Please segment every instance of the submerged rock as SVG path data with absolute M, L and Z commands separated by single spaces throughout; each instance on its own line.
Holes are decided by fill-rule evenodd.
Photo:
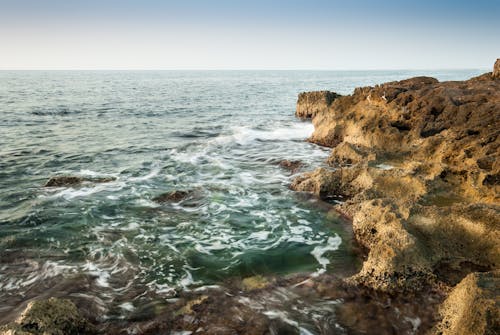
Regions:
M 246 290 L 251 290 L 262 289 L 269 286 L 271 283 L 269 280 L 264 277 L 260 275 L 255 275 L 257 276 L 248 277 L 243 279 L 241 284 L 243 289 Z
M 110 182 L 116 180 L 116 178 L 112 177 L 91 178 L 76 176 L 54 176 L 49 179 L 44 186 L 47 187 L 59 187 L 76 186 L 80 185 L 85 182 L 99 183 L 103 183 Z
M 303 163 L 301 161 L 297 160 L 283 160 L 279 162 L 279 165 L 280 167 L 289 171 L 293 174 L 297 173 L 299 169 L 303 166 Z
M 160 203 L 177 202 L 179 202 L 193 195 L 194 191 L 190 190 L 186 191 L 180 190 L 176 190 L 174 191 L 162 194 L 153 198 L 153 201 Z
M 302 118 L 313 118 L 317 113 L 322 112 L 327 110 L 334 100 L 341 96 L 335 92 L 325 91 L 321 91 L 317 92 L 304 92 L 299 94 L 297 104 L 295 116 Z
M 16 321 L 4 326 L 0 328 L 0 334 L 5 335 L 56 335 L 79 334 L 95 334 L 94 327 L 84 318 L 81 315 L 74 304 L 70 301 L 66 299 L 50 298 L 46 300 L 39 300 L 30 302 L 27 307 Z
M 356 89 L 352 95 L 337 98 L 327 109 L 318 112 L 312 121 L 316 128 L 309 141 L 334 148 L 328 162 L 334 169 L 323 168 L 298 176 L 291 184 L 291 189 L 312 193 L 323 199 L 342 195 L 345 201 L 334 206 L 337 210 L 352 218 L 355 238 L 366 250 L 367 257 L 359 273 L 348 279 L 349 283 L 392 294 L 403 292 L 424 292 L 427 287 L 453 287 L 470 273 L 480 271 L 498 271 L 500 262 L 500 163 L 500 80 L 495 79 L 500 64 L 498 60 L 492 75 L 488 74 L 460 82 L 438 82 L 435 78 L 421 77 Z M 459 313 L 463 319 L 451 323 L 463 325 L 486 324 L 484 333 L 491 332 L 493 325 L 486 320 L 491 314 L 486 313 Z

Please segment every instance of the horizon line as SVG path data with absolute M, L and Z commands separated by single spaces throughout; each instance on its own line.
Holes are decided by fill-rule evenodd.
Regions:
M 14 68 L 12 69 L 0 68 L 0 72 L 17 71 L 439 71 L 446 70 L 450 71 L 457 70 L 478 70 L 491 72 L 491 68 L 483 67 L 470 67 L 456 68 L 458 67 L 448 68 L 445 67 L 441 68 L 363 68 L 354 69 L 344 68 L 289 68 L 291 69 L 283 68 L 284 69 L 276 68 L 216 68 L 177 68 L 179 69 L 171 68 Z

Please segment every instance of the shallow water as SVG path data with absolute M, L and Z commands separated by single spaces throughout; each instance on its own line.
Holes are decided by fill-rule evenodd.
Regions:
M 330 217 L 319 207 L 287 190 L 292 176 L 277 164 L 283 159 L 303 161 L 305 171 L 322 165 L 330 150 L 303 141 L 313 132 L 312 124 L 294 119 L 296 97 L 300 91 L 328 89 L 347 95 L 356 87 L 431 73 L 439 79 L 465 79 L 482 71 L 466 71 L 314 72 L 296 71 L 36 72 L 0 72 L 0 190 L 0 313 L 11 310 L 28 299 L 70 290 L 72 294 L 94 298 L 101 306 L 103 319 L 117 317 L 139 307 L 151 297 L 170 297 L 177 291 L 218 284 L 229 278 L 242 278 L 258 274 L 266 275 L 335 272 L 357 261 L 348 244 L 350 238 L 338 218 Z M 44 183 L 53 175 L 72 175 L 94 177 L 116 177 L 113 182 L 72 187 L 45 188 Z M 178 203 L 157 204 L 152 198 L 173 190 L 193 190 L 194 197 Z

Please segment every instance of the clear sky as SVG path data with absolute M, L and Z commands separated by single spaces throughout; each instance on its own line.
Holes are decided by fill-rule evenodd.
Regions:
M 500 0 L 412 0 L 343 0 L 290 0 L 286 1 L 260 0 L 174 0 L 0 0 L 0 69 L 354 69 L 400 69 L 491 68 L 495 59 L 500 57 Z

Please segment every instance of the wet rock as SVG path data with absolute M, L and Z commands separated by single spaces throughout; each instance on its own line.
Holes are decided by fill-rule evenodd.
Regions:
M 30 302 L 27 307 L 16 321 L 4 326 L 0 328 L 0 334 L 19 335 L 55 335 L 78 334 L 95 334 L 94 327 L 84 318 L 81 315 L 74 304 L 70 301 L 65 299 L 50 298 L 46 300 L 39 300 Z
M 186 305 L 181 308 L 176 314 L 181 315 L 187 314 L 191 314 L 195 312 L 196 306 L 203 304 L 203 302 L 209 298 L 207 295 L 203 295 L 195 299 L 188 301 Z
M 434 333 L 448 335 L 498 334 L 500 330 L 500 271 L 483 273 L 471 273 L 466 277 L 455 287 L 441 307 L 440 312 L 442 319 L 434 329 Z
M 290 186 L 291 189 L 296 191 L 312 193 L 323 199 L 333 196 L 341 196 L 349 198 L 355 195 L 359 192 L 361 185 L 373 182 L 366 178 L 363 170 L 345 169 L 330 170 L 323 168 L 319 168 L 312 172 L 305 173 L 295 178 Z
M 248 334 L 263 335 L 269 333 L 270 320 L 264 315 L 241 302 L 239 298 L 217 291 L 210 291 L 197 296 L 192 296 L 181 297 L 178 302 L 169 307 L 172 310 L 167 310 L 158 318 L 154 322 L 149 321 L 141 325 L 141 330 L 140 334 L 157 334 L 181 332 L 185 332 L 189 331 L 198 334 Z
M 113 177 L 89 178 L 77 176 L 54 176 L 49 179 L 44 186 L 47 187 L 61 187 L 76 186 L 80 185 L 85 182 L 99 183 L 103 183 L 110 182 L 117 179 Z
M 301 161 L 297 160 L 281 160 L 278 165 L 282 168 L 289 171 L 293 174 L 297 173 L 303 165 L 303 164 Z
M 492 75 L 494 79 L 500 79 L 500 59 L 497 59 L 494 65 L 493 71 Z
M 180 190 L 176 190 L 171 192 L 165 193 L 153 198 L 153 201 L 160 203 L 177 202 L 179 202 L 193 195 L 194 191 L 190 190 L 186 191 Z
M 322 297 L 335 301 L 341 301 L 341 303 L 332 306 L 334 315 L 335 324 L 342 326 L 343 332 L 331 327 L 322 333 L 329 334 L 372 334 L 377 335 L 388 334 L 426 334 L 436 322 L 436 317 L 439 304 L 443 301 L 443 292 L 436 290 L 428 290 L 423 294 L 394 294 L 378 291 L 365 286 L 353 285 L 344 282 L 331 276 L 326 275 L 313 279 L 312 286 Z
M 317 92 L 315 91 L 313 92 L 304 92 L 299 94 L 298 98 L 296 111 L 295 116 L 302 118 L 313 118 L 318 112 L 326 111 L 334 100 L 341 96 L 335 92 L 325 91 L 321 91 Z
M 265 277 L 258 275 L 250 277 L 248 277 L 243 279 L 241 285 L 243 289 L 248 291 L 251 290 L 261 289 L 266 287 L 270 285 L 271 283 Z

